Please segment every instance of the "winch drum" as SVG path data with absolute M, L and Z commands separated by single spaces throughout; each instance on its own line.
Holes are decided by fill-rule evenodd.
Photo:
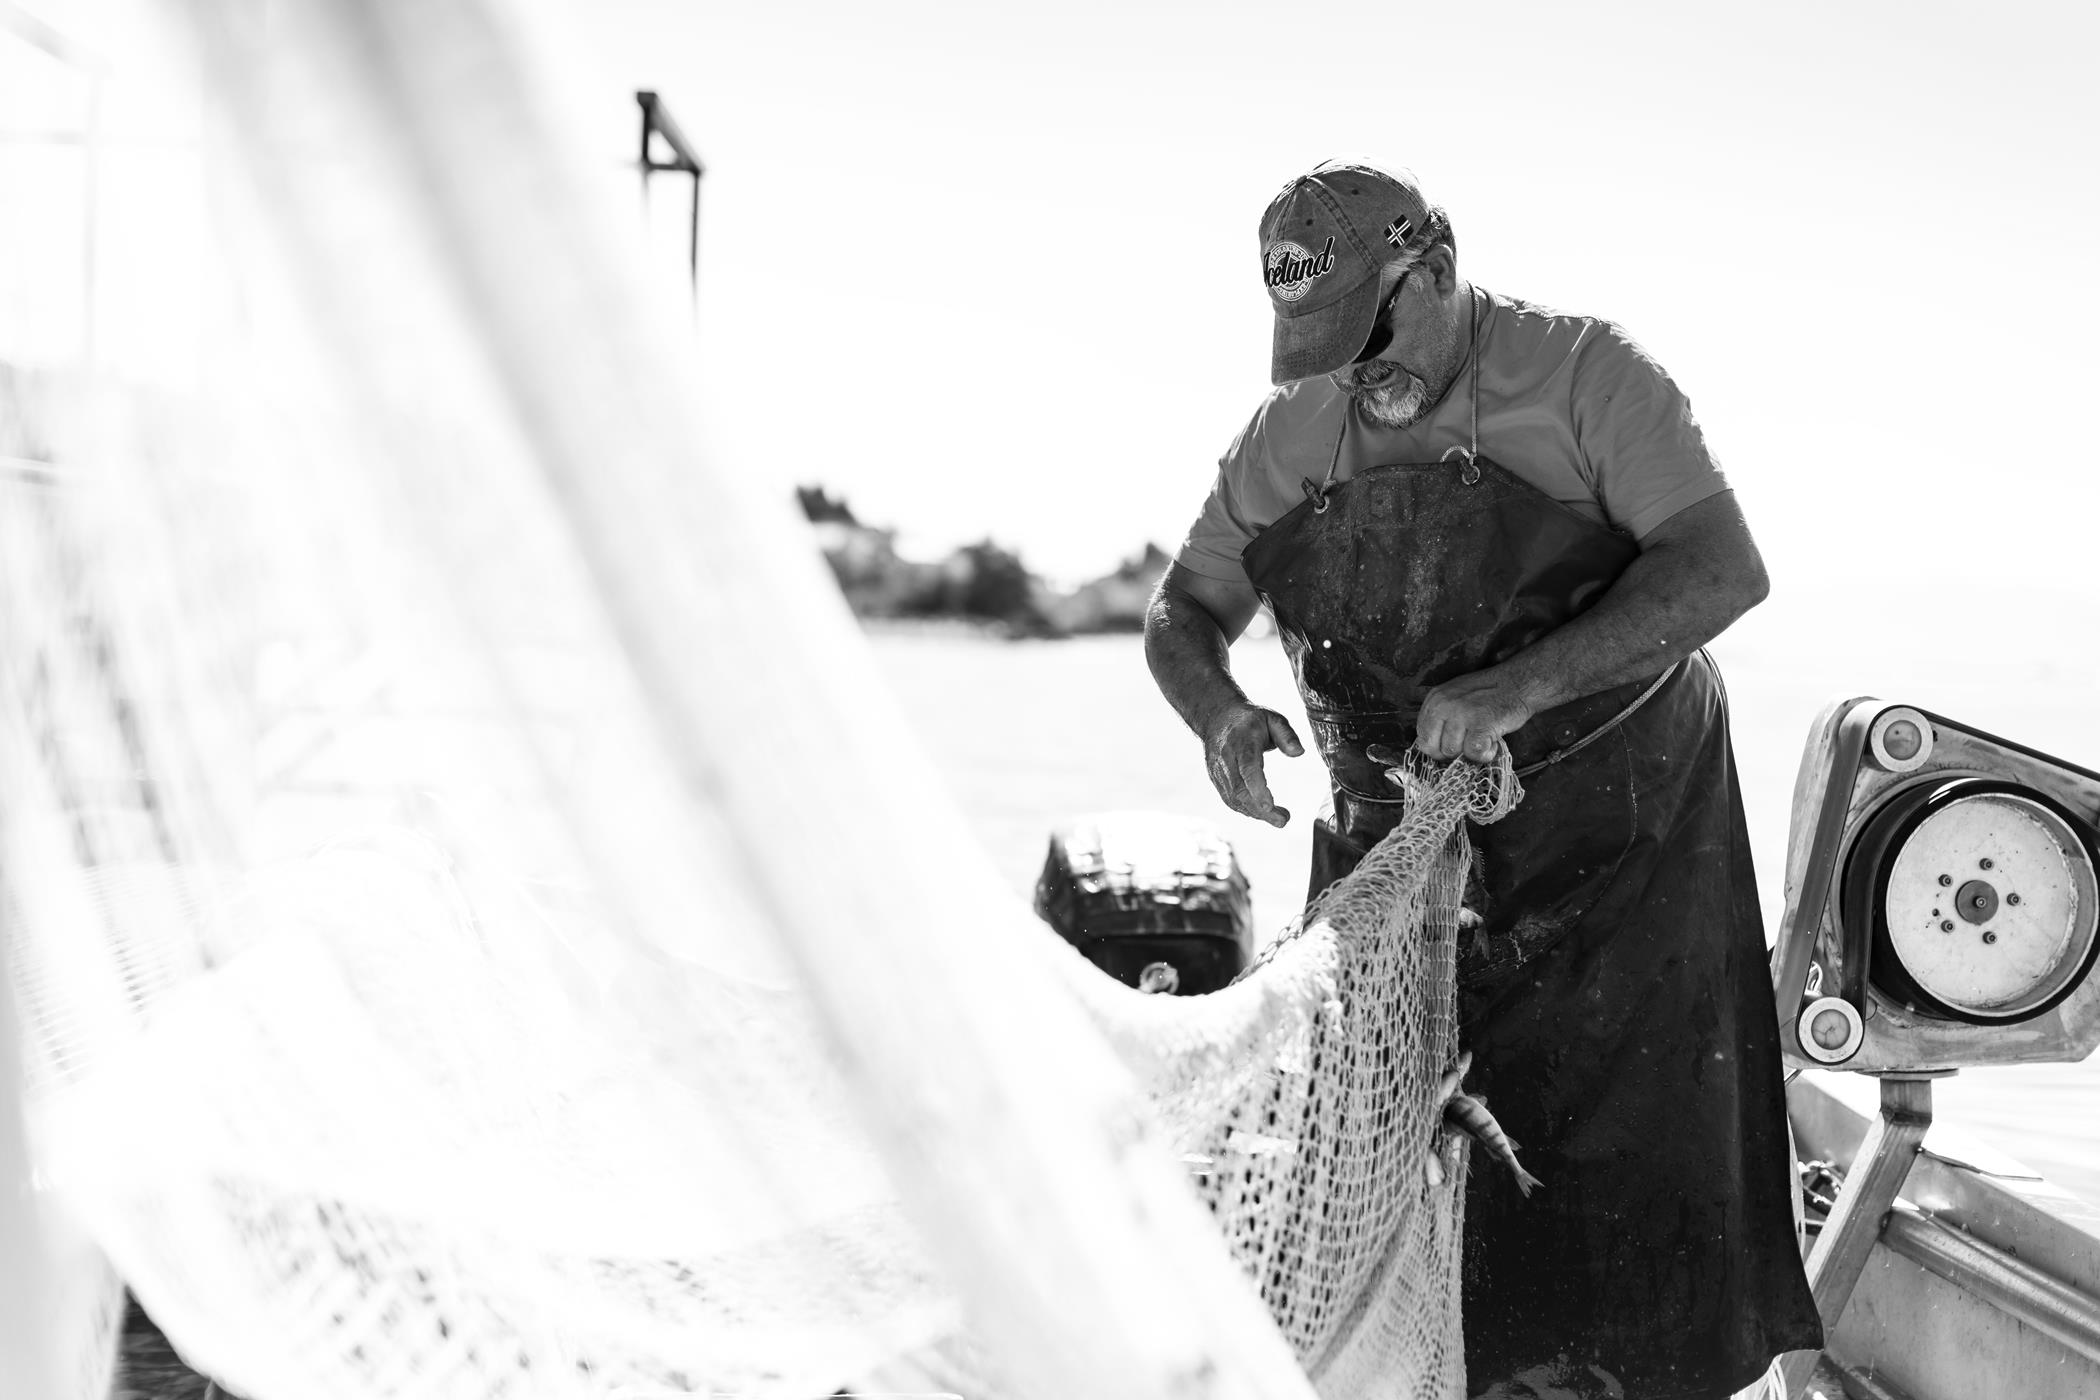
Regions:
M 2022 785 L 1976 778 L 1941 779 L 1896 790 L 1865 823 L 1845 865 L 1841 915 L 1851 928 L 1870 930 L 1869 979 L 1885 994 L 1919 1012 L 1979 1025 L 2012 1023 L 2044 1014 L 2080 986 L 2100 949 L 2100 867 L 2088 830 L 2052 798 Z

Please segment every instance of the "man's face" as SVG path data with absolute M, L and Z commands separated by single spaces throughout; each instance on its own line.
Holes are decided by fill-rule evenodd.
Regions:
M 1391 331 L 1391 339 L 1375 356 L 1330 373 L 1330 381 L 1350 395 L 1372 420 L 1390 428 L 1405 428 L 1415 423 L 1441 398 L 1456 373 L 1462 354 L 1455 318 L 1437 292 L 1434 270 L 1425 261 L 1410 268 L 1387 295 L 1383 325 Z

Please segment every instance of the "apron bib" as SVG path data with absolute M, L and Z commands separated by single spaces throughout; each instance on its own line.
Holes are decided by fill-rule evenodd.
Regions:
M 1462 1297 L 1470 1394 L 1623 1396 L 1630 1400 L 1706 1400 L 1751 1383 L 1778 1352 L 1820 1346 L 1821 1329 L 1796 1248 L 1783 1085 L 1760 916 L 1718 674 L 1702 652 L 1659 679 L 1636 681 L 1541 714 L 1507 738 L 1527 793 L 1510 817 L 1470 832 L 1476 854 L 1466 902 L 1484 921 L 1460 940 L 1461 1043 L 1475 1055 L 1470 1079 L 1545 1185 L 1526 1200 L 1504 1170 L 1480 1166 L 1468 1175 Z M 1261 532 L 1242 553 L 1248 578 L 1273 613 L 1335 791 L 1335 819 L 1315 825 L 1313 892 L 1345 873 L 1399 820 L 1398 796 L 1367 749 L 1410 747 L 1422 698 L 1437 683 L 1496 664 L 1588 609 L 1638 554 L 1637 545 L 1478 456 L 1438 464 L 1374 466 L 1339 484 L 1307 485 L 1308 499 Z

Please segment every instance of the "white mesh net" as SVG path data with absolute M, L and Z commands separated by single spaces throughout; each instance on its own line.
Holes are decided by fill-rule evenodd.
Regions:
M 569 168 L 532 48 L 479 4 L 312 2 L 189 10 L 201 77 L 160 48 L 91 82 L 181 93 L 213 118 L 174 159 L 194 186 L 201 314 L 177 375 L 165 346 L 0 347 L 0 874 L 36 1183 L 96 1247 L 48 1247 L 28 1269 L 54 1317 L 62 1396 L 105 1391 L 118 1275 L 195 1366 L 251 1399 L 825 1393 L 853 1378 L 901 1374 L 987 1396 L 1304 1396 L 1460 1395 L 1455 1265 L 1463 1157 L 1439 1146 L 1435 1082 L 1454 1057 L 1450 972 L 1467 816 L 1486 821 L 1515 797 L 1509 775 L 1459 768 L 1419 792 L 1408 822 L 1239 985 L 1208 999 L 1139 998 L 1082 964 L 1000 887 L 881 697 L 858 639 L 787 503 L 708 465 L 684 392 L 685 350 L 643 310 Z M 169 238 L 139 198 L 132 236 Z
M 1257 1282 L 1276 1322 L 1324 1397 L 1450 1397 L 1466 1393 L 1457 1275 L 1467 1155 L 1443 1125 L 1439 1081 L 1458 1059 L 1455 995 L 1456 937 L 1470 851 L 1463 823 L 1496 821 L 1522 797 L 1505 755 L 1493 768 L 1454 763 L 1435 778 L 1415 774 L 1404 819 L 1351 874 L 1324 892 L 1228 990 L 1195 999 L 1145 997 L 1080 968 L 1068 980 L 1152 1096 L 1240 1263 Z

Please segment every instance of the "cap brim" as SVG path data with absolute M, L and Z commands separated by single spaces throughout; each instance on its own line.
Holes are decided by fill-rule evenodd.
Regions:
M 1350 364 L 1368 339 L 1376 315 L 1380 278 L 1370 275 L 1331 304 L 1296 316 L 1276 315 L 1272 345 L 1272 384 L 1277 384 L 1324 375 Z

